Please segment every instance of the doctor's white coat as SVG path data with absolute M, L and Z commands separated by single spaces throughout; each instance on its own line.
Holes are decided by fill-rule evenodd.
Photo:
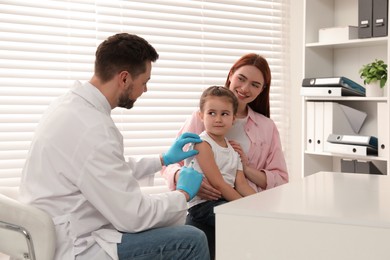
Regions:
M 57 235 L 55 260 L 80 259 L 118 259 L 116 243 L 121 241 L 121 232 L 138 232 L 153 228 L 179 224 L 184 224 L 183 220 L 187 210 L 187 202 L 182 193 L 175 191 L 161 194 L 143 195 L 136 180 L 161 170 L 161 164 L 158 156 L 138 160 L 134 158 L 125 160 L 124 155 L 123 138 L 110 116 L 111 107 L 100 91 L 89 83 L 81 84 L 76 82 L 75 87 L 52 104 L 44 115 L 37 128 L 22 175 L 20 191 L 21 201 L 38 207 L 51 215 L 55 224 Z

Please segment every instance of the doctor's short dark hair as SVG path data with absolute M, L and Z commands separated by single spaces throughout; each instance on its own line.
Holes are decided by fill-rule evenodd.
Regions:
M 224 97 L 227 101 L 233 105 L 233 114 L 236 115 L 238 108 L 238 102 L 237 98 L 232 91 L 225 87 L 219 86 L 212 86 L 203 91 L 203 92 L 200 98 L 200 104 L 199 102 L 200 111 L 203 111 L 205 102 L 206 102 L 208 96 L 209 97 Z
M 146 71 L 146 61 L 155 62 L 159 56 L 154 47 L 141 37 L 132 34 L 124 33 L 119 33 L 109 37 L 99 45 L 96 51 L 95 68 L 95 74 L 104 82 L 111 80 L 116 74 L 122 71 L 128 71 L 132 77 L 136 77 Z

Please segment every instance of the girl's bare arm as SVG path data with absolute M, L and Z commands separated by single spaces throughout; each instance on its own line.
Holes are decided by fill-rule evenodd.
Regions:
M 195 149 L 196 149 L 200 152 L 196 157 L 202 171 L 208 180 L 211 185 L 221 192 L 224 199 L 231 201 L 242 197 L 235 189 L 225 182 L 219 169 L 214 159 L 214 155 L 212 150 L 210 146 L 207 142 L 203 141 L 203 142 L 195 145 Z
M 247 180 L 243 172 L 244 171 L 237 171 L 237 173 L 235 181 L 235 188 L 239 193 L 240 195 L 245 196 L 251 195 L 256 193 L 256 191 L 249 185 Z

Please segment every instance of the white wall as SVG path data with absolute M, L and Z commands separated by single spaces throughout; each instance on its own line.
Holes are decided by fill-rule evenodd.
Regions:
M 291 23 L 290 27 L 291 51 L 290 61 L 291 71 L 290 70 L 291 88 L 290 94 L 291 99 L 290 104 L 291 104 L 290 117 L 290 130 L 289 134 L 290 138 L 289 143 L 290 150 L 289 162 L 289 170 L 290 182 L 301 178 L 302 174 L 302 158 L 303 154 L 302 143 L 302 98 L 299 93 L 301 84 L 303 77 L 303 41 L 304 37 L 303 32 L 303 18 L 304 14 L 303 9 L 303 4 L 304 0 L 291 0 L 290 7 L 290 11 Z

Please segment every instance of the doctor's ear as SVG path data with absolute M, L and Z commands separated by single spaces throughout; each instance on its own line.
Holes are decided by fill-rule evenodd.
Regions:
M 125 71 L 121 71 L 119 74 L 119 81 L 125 83 L 129 80 L 128 77 L 131 76 L 129 72 Z

